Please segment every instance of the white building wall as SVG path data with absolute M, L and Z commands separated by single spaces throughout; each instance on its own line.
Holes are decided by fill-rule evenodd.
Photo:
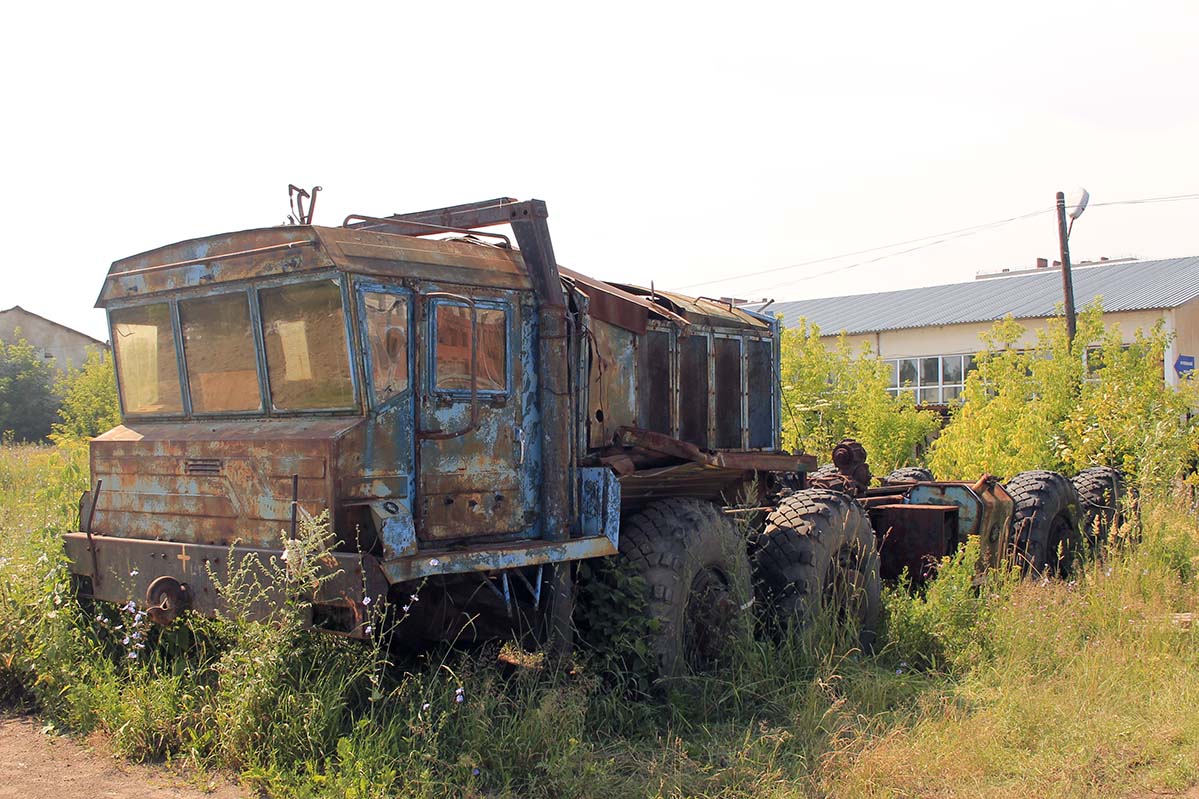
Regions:
M 982 335 L 994 326 L 993 322 L 904 329 L 848 336 L 847 340 L 856 352 L 866 345 L 882 359 L 900 359 L 952 355 L 971 355 L 983 350 Z M 1199 357 L 1199 298 L 1177 309 L 1108 313 L 1103 317 L 1107 325 L 1119 324 L 1122 340 L 1127 343 L 1134 341 L 1137 330 L 1149 330 L 1160 320 L 1164 320 L 1168 334 L 1175 334 L 1166 353 L 1163 377 L 1171 384 L 1176 384 L 1178 379 L 1173 366 L 1178 353 Z M 1046 328 L 1047 318 L 1016 319 L 1026 330 L 1018 343 L 1021 348 L 1030 348 L 1036 344 L 1037 331 Z M 835 345 L 838 337 L 835 332 L 821 337 L 829 347 Z

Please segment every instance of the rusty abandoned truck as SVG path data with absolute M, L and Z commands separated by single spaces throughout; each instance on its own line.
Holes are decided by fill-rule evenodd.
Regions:
M 815 459 L 780 450 L 779 322 L 730 304 L 592 279 L 557 265 L 543 202 L 502 199 L 381 218 L 352 215 L 338 228 L 301 223 L 183 241 L 114 262 L 97 301 L 109 316 L 123 423 L 89 444 L 93 489 L 81 500 L 80 529 L 63 537 L 79 595 L 119 603 L 143 601 L 156 621 L 167 624 L 182 610 L 214 615 L 226 605 L 218 577 L 249 563 L 281 562 L 298 516 L 328 512 L 335 541 L 323 563 L 328 577 L 302 607 L 314 628 L 366 639 L 375 609 L 420 594 L 397 633 L 417 640 L 473 640 L 512 635 L 569 646 L 577 561 L 613 555 L 643 579 L 654 654 L 664 675 L 715 657 L 727 631 L 746 617 L 755 598 L 769 610 L 804 621 L 829 602 L 858 621 L 868 644 L 879 610 L 880 578 L 922 571 L 970 534 L 982 537 L 984 557 L 994 562 L 1011 546 L 1040 568 L 1064 569 L 1080 533 L 1080 500 L 1068 480 L 1049 473 L 1026 473 L 1005 488 L 992 478 L 956 484 L 903 473 L 873 488 L 863 450 L 847 441 L 834 452 L 835 470 L 805 483 Z M 279 588 L 269 585 L 253 611 L 270 613 Z M 517 242 L 493 229 L 507 224 Z

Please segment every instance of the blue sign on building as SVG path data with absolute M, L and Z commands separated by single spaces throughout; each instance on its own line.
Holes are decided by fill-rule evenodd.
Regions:
M 1180 375 L 1192 373 L 1195 368 L 1195 357 L 1190 355 L 1179 355 L 1174 364 L 1175 371 Z

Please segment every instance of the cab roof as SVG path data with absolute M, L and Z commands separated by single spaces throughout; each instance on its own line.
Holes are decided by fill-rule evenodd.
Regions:
M 253 229 L 182 241 L 113 262 L 95 305 L 103 308 L 159 294 L 222 284 L 330 270 L 387 278 L 413 278 L 494 288 L 529 290 L 533 286 L 519 250 L 492 245 L 473 238 L 433 239 L 354 227 L 297 225 Z M 597 280 L 560 267 L 562 278 L 590 299 L 591 314 L 599 319 L 644 334 L 649 319 L 665 320 L 684 328 L 690 324 L 764 330 L 771 328 L 766 318 L 716 301 Z

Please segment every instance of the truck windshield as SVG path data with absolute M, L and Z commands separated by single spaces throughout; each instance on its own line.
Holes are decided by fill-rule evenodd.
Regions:
M 261 410 L 261 403 L 248 296 L 244 290 L 233 293 L 179 301 L 179 315 L 193 413 L 216 413 L 253 412 Z
M 178 366 L 169 304 L 163 302 L 111 311 L 112 336 L 124 411 L 130 414 L 144 414 L 171 415 L 183 413 Z
M 262 397 L 269 396 L 272 412 L 350 410 L 356 408 L 340 280 L 330 279 L 166 301 L 111 310 L 110 314 L 123 412 L 136 416 L 185 416 L 185 397 L 193 415 L 233 414 L 248 415 L 264 413 Z M 266 385 L 261 385 L 252 304 L 258 302 L 262 341 L 265 347 Z M 172 317 L 180 324 L 177 337 Z M 180 379 L 180 360 L 186 377 Z M 176 339 L 183 349 L 177 352 Z
M 355 405 L 348 357 L 342 297 L 339 280 L 327 280 L 262 289 L 259 294 L 271 400 L 274 408 L 280 410 L 343 409 Z

